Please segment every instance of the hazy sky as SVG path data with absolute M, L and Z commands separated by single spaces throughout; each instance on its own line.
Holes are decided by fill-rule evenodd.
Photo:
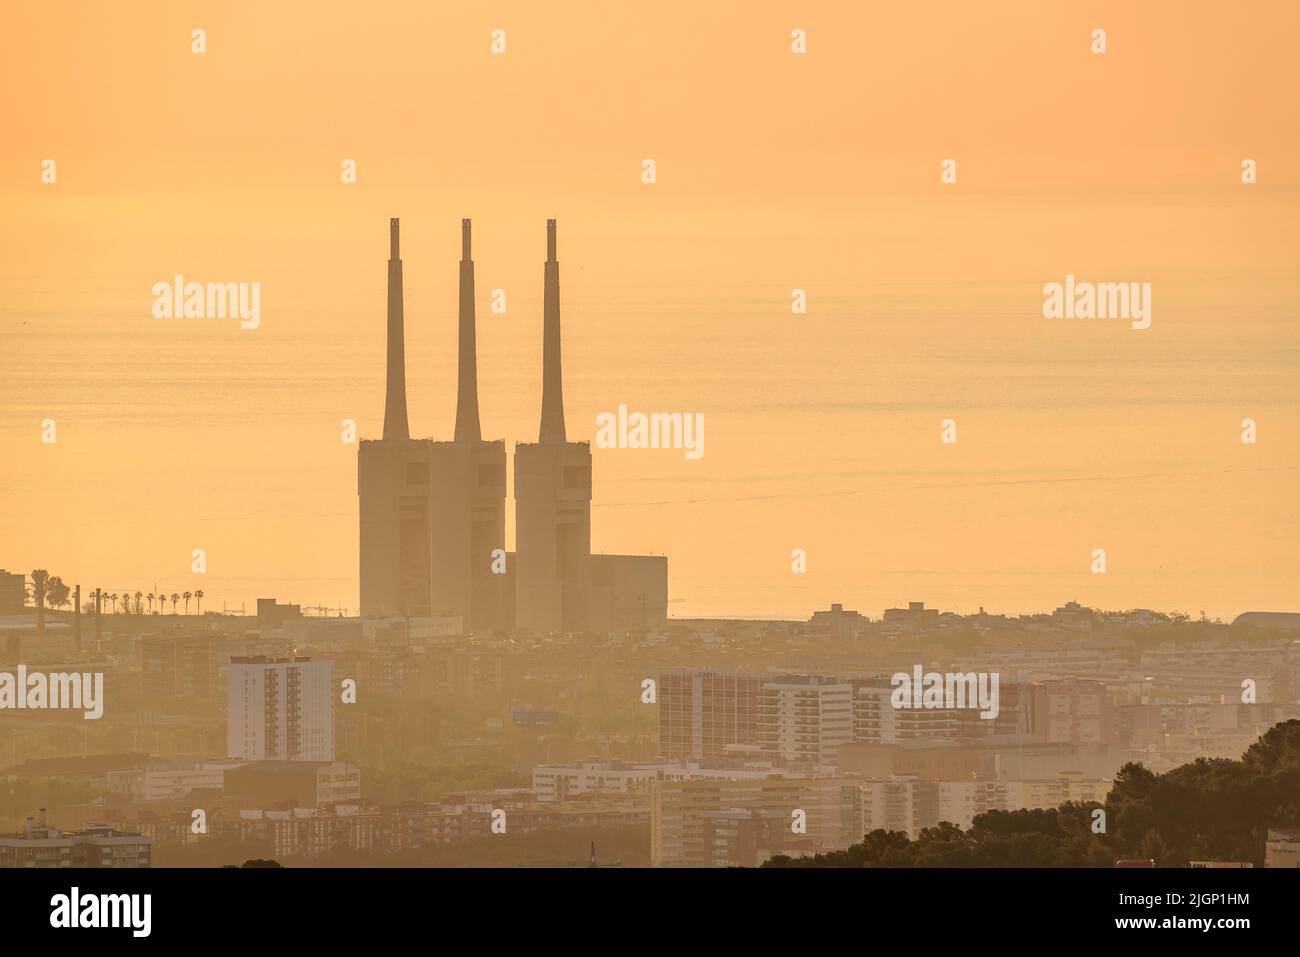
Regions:
M 480 400 L 485 438 L 537 439 L 545 218 L 558 217 L 569 438 L 593 438 L 597 413 L 616 410 L 704 412 L 706 452 L 594 449 L 593 549 L 670 555 L 670 615 L 800 615 L 837 600 L 872 614 L 910 599 L 957 610 L 1032 611 L 1073 599 L 1108 608 L 1143 606 L 1231 616 L 1248 609 L 1300 610 L 1300 70 L 1295 53 L 1300 5 L 1177 3 L 642 4 L 177 3 L 28 5 L 8 12 L 0 46 L 5 144 L 0 170 L 0 565 L 118 590 L 206 591 L 205 608 L 263 597 L 357 610 L 356 448 L 339 441 L 344 417 L 373 438 L 382 430 L 387 218 L 402 217 L 411 433 L 449 439 L 453 422 L 459 218 L 472 216 L 478 291 Z M 1153 324 L 1042 318 L 1042 286 L 1065 278 L 1152 283 Z M 261 283 L 261 323 L 153 318 L 151 285 L 180 273 L 193 280 Z M 191 549 L 207 549 L 208 575 L 190 575 Z M 807 290 L 808 315 L 790 314 L 791 289 Z M 507 290 L 507 315 L 488 312 L 491 289 Z M 1108 574 L 1090 574 L 1092 549 L 1107 550 Z M 1259 183 L 1241 183 L 1242 159 L 1257 160 Z M 944 418 L 957 420 L 957 444 L 939 443 Z M 792 29 L 806 29 L 808 53 L 791 54 Z M 808 573 L 791 574 L 793 548 L 807 550 Z M 1258 444 L 1240 442 L 1245 417 L 1258 421 Z M 1107 30 L 1107 54 L 1089 52 L 1094 28 Z M 939 182 L 945 158 L 957 160 L 957 184 Z M 206 29 L 207 53 L 191 53 L 192 29 Z M 41 420 L 57 422 L 57 443 L 41 444 Z M 340 182 L 342 160 L 356 160 L 357 184 Z M 639 181 L 645 158 L 657 162 L 657 183 Z M 41 183 L 42 160 L 56 160 L 57 182 Z M 490 53 L 495 28 L 506 30 L 506 54 Z

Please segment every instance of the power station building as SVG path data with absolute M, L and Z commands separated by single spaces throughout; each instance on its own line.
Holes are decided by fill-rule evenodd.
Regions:
M 459 285 L 458 382 L 455 431 L 452 442 L 410 438 L 406 412 L 403 298 L 398 219 L 391 219 L 388 275 L 387 384 L 383 438 L 360 442 L 358 461 L 360 512 L 360 595 L 362 616 L 459 617 L 465 634 L 515 630 L 531 634 L 644 629 L 667 621 L 667 557 L 591 555 L 592 466 L 590 443 L 567 441 L 562 392 L 559 281 L 555 220 L 548 220 L 544 285 L 542 410 L 538 442 L 516 444 L 514 480 L 516 552 L 505 553 L 506 452 L 504 442 L 482 440 L 478 406 L 474 285 L 470 219 L 463 220 Z

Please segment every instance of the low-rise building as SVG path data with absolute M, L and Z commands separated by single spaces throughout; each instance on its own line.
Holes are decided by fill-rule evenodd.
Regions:
M 0 836 L 0 868 L 137 868 L 151 866 L 152 838 L 139 833 L 121 831 L 109 825 L 90 825 L 78 832 L 66 833 L 48 825 L 42 808 L 38 824 L 29 816 L 24 832 Z
M 1285 827 L 1283 828 L 1270 828 L 1267 833 L 1265 852 L 1265 868 L 1300 868 L 1300 827 Z

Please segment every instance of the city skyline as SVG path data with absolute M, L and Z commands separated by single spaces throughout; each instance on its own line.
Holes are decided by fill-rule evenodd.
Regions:
M 431 930 L 439 902 L 466 928 L 506 926 L 534 948 L 561 913 L 597 914 L 626 937 L 639 883 L 651 939 L 751 884 L 763 888 L 723 939 L 807 949 L 830 914 L 874 902 L 873 941 L 917 947 L 1178 929 L 1203 934 L 1289 928 L 1276 870 L 1300 870 L 1300 64 L 1295 0 L 926 0 L 916 3 L 373 3 L 58 0 L 6 10 L 0 58 L 7 149 L 0 151 L 0 855 L 15 939 L 73 929 L 90 945 L 145 937 L 191 949 L 203 916 L 213 939 L 307 948 Z M 833 872 L 762 880 L 756 869 Z

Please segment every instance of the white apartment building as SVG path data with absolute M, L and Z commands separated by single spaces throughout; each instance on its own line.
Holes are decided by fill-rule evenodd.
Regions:
M 228 758 L 246 761 L 276 760 L 334 761 L 334 708 L 333 661 L 304 658 L 256 657 L 232 657 L 228 671 Z
M 961 716 L 957 709 L 933 709 L 895 708 L 892 703 L 893 687 L 888 679 L 855 680 L 852 701 L 852 728 L 854 742 L 874 744 L 898 744 L 914 740 L 942 740 L 955 738 L 959 732 Z
M 758 697 L 758 742 L 765 755 L 787 762 L 829 768 L 836 766 L 839 746 L 853 741 L 853 689 L 849 683 L 814 675 L 788 675 L 764 682 Z

